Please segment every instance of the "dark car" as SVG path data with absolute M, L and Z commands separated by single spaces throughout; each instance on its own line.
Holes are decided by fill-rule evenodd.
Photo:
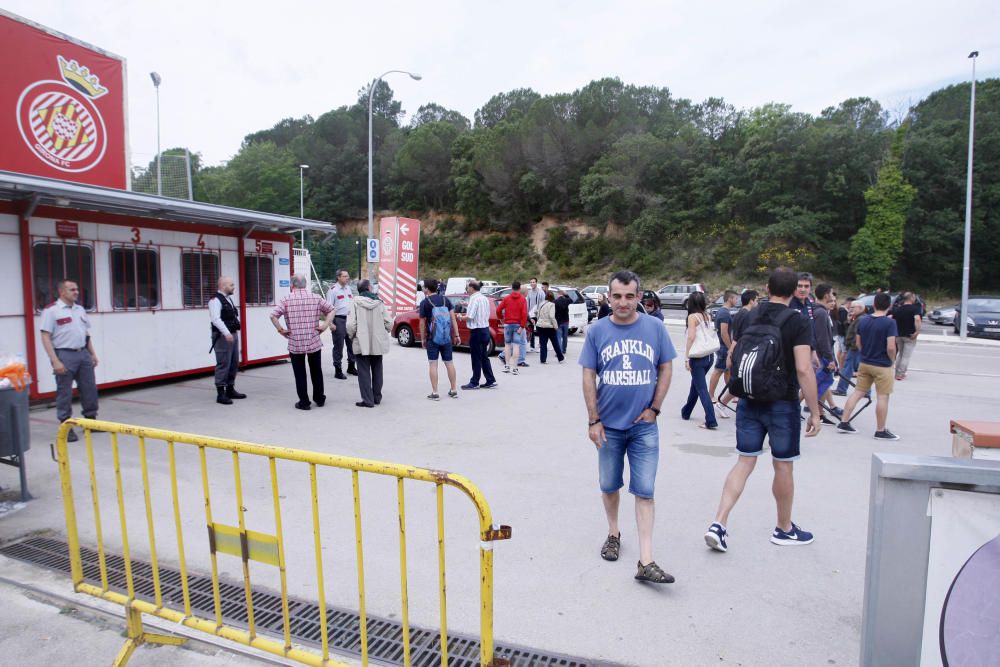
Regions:
M 402 312 L 396 315 L 391 332 L 401 346 L 408 347 L 420 344 L 420 318 L 419 309 Z M 468 347 L 470 334 L 466 321 L 461 315 L 465 313 L 468 305 L 469 296 L 465 294 L 455 294 L 446 296 L 454 305 L 462 347 Z M 504 343 L 503 328 L 496 314 L 497 299 L 487 297 L 490 304 L 490 317 L 489 326 L 491 334 L 487 349 L 488 354 L 492 356 Z
M 723 307 L 724 301 L 724 295 L 721 295 L 713 302 L 708 306 L 708 313 L 712 319 L 714 321 L 719 310 Z M 735 315 L 741 308 L 738 299 L 737 304 L 734 306 L 728 308 L 731 315 Z
M 973 296 L 968 298 L 968 309 L 966 318 L 967 334 L 971 336 L 990 338 L 1000 338 L 1000 296 Z M 962 310 L 958 308 L 954 321 L 954 330 L 956 334 L 960 333 Z

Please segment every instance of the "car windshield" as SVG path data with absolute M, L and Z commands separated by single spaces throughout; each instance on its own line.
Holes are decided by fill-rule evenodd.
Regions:
M 971 300 L 969 303 L 969 313 L 1000 313 L 1000 299 L 982 299 L 980 300 Z

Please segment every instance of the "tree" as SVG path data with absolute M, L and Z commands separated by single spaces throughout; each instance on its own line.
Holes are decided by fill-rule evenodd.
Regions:
M 491 128 L 503 121 L 515 121 L 526 113 L 534 102 L 542 97 L 530 88 L 522 88 L 495 95 L 485 104 L 475 112 L 475 128 Z
M 470 121 L 459 112 L 445 108 L 435 103 L 430 103 L 420 106 L 417 112 L 411 120 L 410 127 L 414 129 L 428 123 L 435 122 L 448 122 L 454 125 L 460 131 L 467 131 L 471 128 Z
M 864 198 L 867 209 L 864 224 L 851 241 L 850 259 L 852 268 L 859 284 L 865 290 L 889 285 L 889 279 L 903 250 L 903 234 L 907 216 L 917 190 L 906 181 L 899 164 L 898 156 L 906 130 L 905 126 L 900 129 L 892 152 L 886 164 L 880 169 L 877 182 L 865 192 Z

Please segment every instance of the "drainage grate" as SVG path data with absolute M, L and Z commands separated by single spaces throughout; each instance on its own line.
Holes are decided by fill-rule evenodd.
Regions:
M 64 540 L 38 536 L 0 547 L 1 555 L 66 573 L 71 571 L 67 544 Z M 371 662 L 389 665 L 403 664 L 402 623 L 368 615 L 368 656 Z M 346 608 L 329 607 L 327 611 L 328 639 L 331 651 L 361 656 L 360 620 L 357 613 Z M 543 652 L 509 644 L 496 644 L 495 654 L 517 667 L 592 667 L 611 664 Z M 319 647 L 321 638 L 318 604 L 289 597 L 290 634 L 298 642 Z M 258 631 L 280 637 L 284 634 L 280 595 L 254 588 L 252 597 Z M 411 662 L 414 667 L 430 667 L 440 664 L 439 631 L 410 626 Z M 230 625 L 247 627 L 244 587 L 219 581 L 223 619 Z M 475 637 L 449 632 L 448 645 L 449 665 L 455 667 L 474 667 L 479 664 L 479 640 Z M 214 618 L 214 604 L 211 578 L 188 572 L 188 581 L 192 610 L 205 618 Z M 184 608 L 180 571 L 160 566 L 159 571 L 163 599 L 175 608 Z M 151 564 L 133 559 L 131 563 L 136 596 L 152 602 L 155 597 Z M 109 587 L 123 593 L 127 590 L 123 557 L 111 554 L 105 554 Z M 100 586 L 99 558 L 96 551 L 81 546 L 82 567 L 85 580 Z

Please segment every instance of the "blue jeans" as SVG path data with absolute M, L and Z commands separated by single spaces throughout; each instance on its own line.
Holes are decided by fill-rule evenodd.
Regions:
M 768 436 L 772 458 L 776 460 L 793 461 L 800 456 L 800 443 L 801 423 L 798 401 L 781 400 L 769 403 L 743 399 L 737 405 L 736 425 L 738 453 L 742 456 L 758 456 L 762 453 L 764 437 Z
M 628 456 L 630 477 L 629 492 L 638 497 L 650 499 L 654 496 L 655 479 L 658 465 L 659 441 L 657 423 L 640 422 L 624 430 L 605 427 L 606 441 L 598 451 L 599 475 L 599 483 L 602 493 L 614 493 L 623 487 L 624 456 Z
M 840 371 L 840 379 L 837 386 L 837 391 L 846 393 L 850 386 L 849 381 L 857 372 L 860 360 L 860 352 L 855 350 L 853 351 L 848 351 L 846 355 L 844 364 Z
M 569 323 L 564 323 L 558 325 L 557 334 L 557 339 L 563 353 L 563 355 L 567 353 Z
M 707 373 L 714 363 L 714 355 L 709 355 L 705 357 L 690 359 L 691 384 L 687 401 L 680 412 L 684 421 L 689 419 L 696 403 L 700 400 L 705 413 L 705 424 L 709 427 L 718 427 L 712 399 L 708 389 L 706 378 Z

